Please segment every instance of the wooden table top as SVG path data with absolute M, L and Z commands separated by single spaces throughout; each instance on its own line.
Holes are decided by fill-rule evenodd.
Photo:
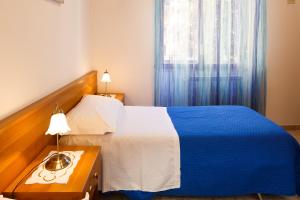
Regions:
M 25 182 L 31 175 L 26 176 L 33 169 L 41 163 L 44 158 L 48 155 L 50 151 L 56 150 L 56 146 L 47 146 L 39 155 L 17 178 L 14 182 L 10 184 L 8 188 L 6 188 L 3 194 L 8 197 L 12 197 L 12 192 L 17 185 L 19 186 L 15 190 L 15 194 L 22 193 L 37 193 L 35 194 L 42 193 L 70 193 L 68 194 L 75 193 L 82 193 L 87 182 L 92 169 L 94 164 L 96 160 L 100 155 L 100 147 L 92 147 L 76 146 L 78 147 L 72 146 L 61 146 L 60 149 L 62 151 L 78 151 L 83 150 L 84 152 L 81 157 L 78 163 L 69 179 L 68 184 L 25 184 Z M 28 177 L 23 180 L 24 176 Z

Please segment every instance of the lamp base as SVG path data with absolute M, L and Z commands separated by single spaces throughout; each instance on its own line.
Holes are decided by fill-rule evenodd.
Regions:
M 46 170 L 52 171 L 56 171 L 66 168 L 71 162 L 71 161 L 70 157 L 69 157 L 64 154 L 61 154 L 59 153 L 53 156 L 46 162 L 45 166 Z
M 101 94 L 101 96 L 110 97 L 112 97 L 110 93 L 105 93 Z

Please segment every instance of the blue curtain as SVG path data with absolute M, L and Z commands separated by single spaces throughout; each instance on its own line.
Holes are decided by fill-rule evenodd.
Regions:
M 156 24 L 155 61 L 155 102 L 156 106 L 185 106 L 208 105 L 242 105 L 250 107 L 262 113 L 265 113 L 266 79 L 265 55 L 266 49 L 266 0 L 156 0 Z

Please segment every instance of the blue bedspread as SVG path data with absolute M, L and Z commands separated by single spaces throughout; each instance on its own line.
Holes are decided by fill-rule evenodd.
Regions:
M 219 196 L 252 194 L 257 193 L 280 195 L 294 195 L 300 193 L 299 185 L 300 181 L 299 157 L 300 153 L 299 145 L 295 139 L 274 123 L 249 108 L 238 106 L 204 106 L 200 107 L 168 107 L 168 113 L 179 135 L 181 154 L 181 188 L 158 193 L 159 195 L 194 196 Z M 155 194 L 133 191 L 135 192 L 126 192 L 130 199 L 150 199 Z

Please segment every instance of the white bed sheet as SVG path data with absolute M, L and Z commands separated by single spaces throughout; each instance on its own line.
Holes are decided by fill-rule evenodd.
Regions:
M 117 132 L 100 136 L 90 135 L 65 136 L 61 139 L 60 143 L 64 145 L 98 145 L 102 146 L 103 171 L 102 190 L 103 192 L 123 190 L 135 190 L 153 192 L 157 192 L 180 187 L 180 148 L 178 135 L 167 113 L 166 108 L 162 107 L 151 107 L 125 106 L 125 107 L 117 127 Z

